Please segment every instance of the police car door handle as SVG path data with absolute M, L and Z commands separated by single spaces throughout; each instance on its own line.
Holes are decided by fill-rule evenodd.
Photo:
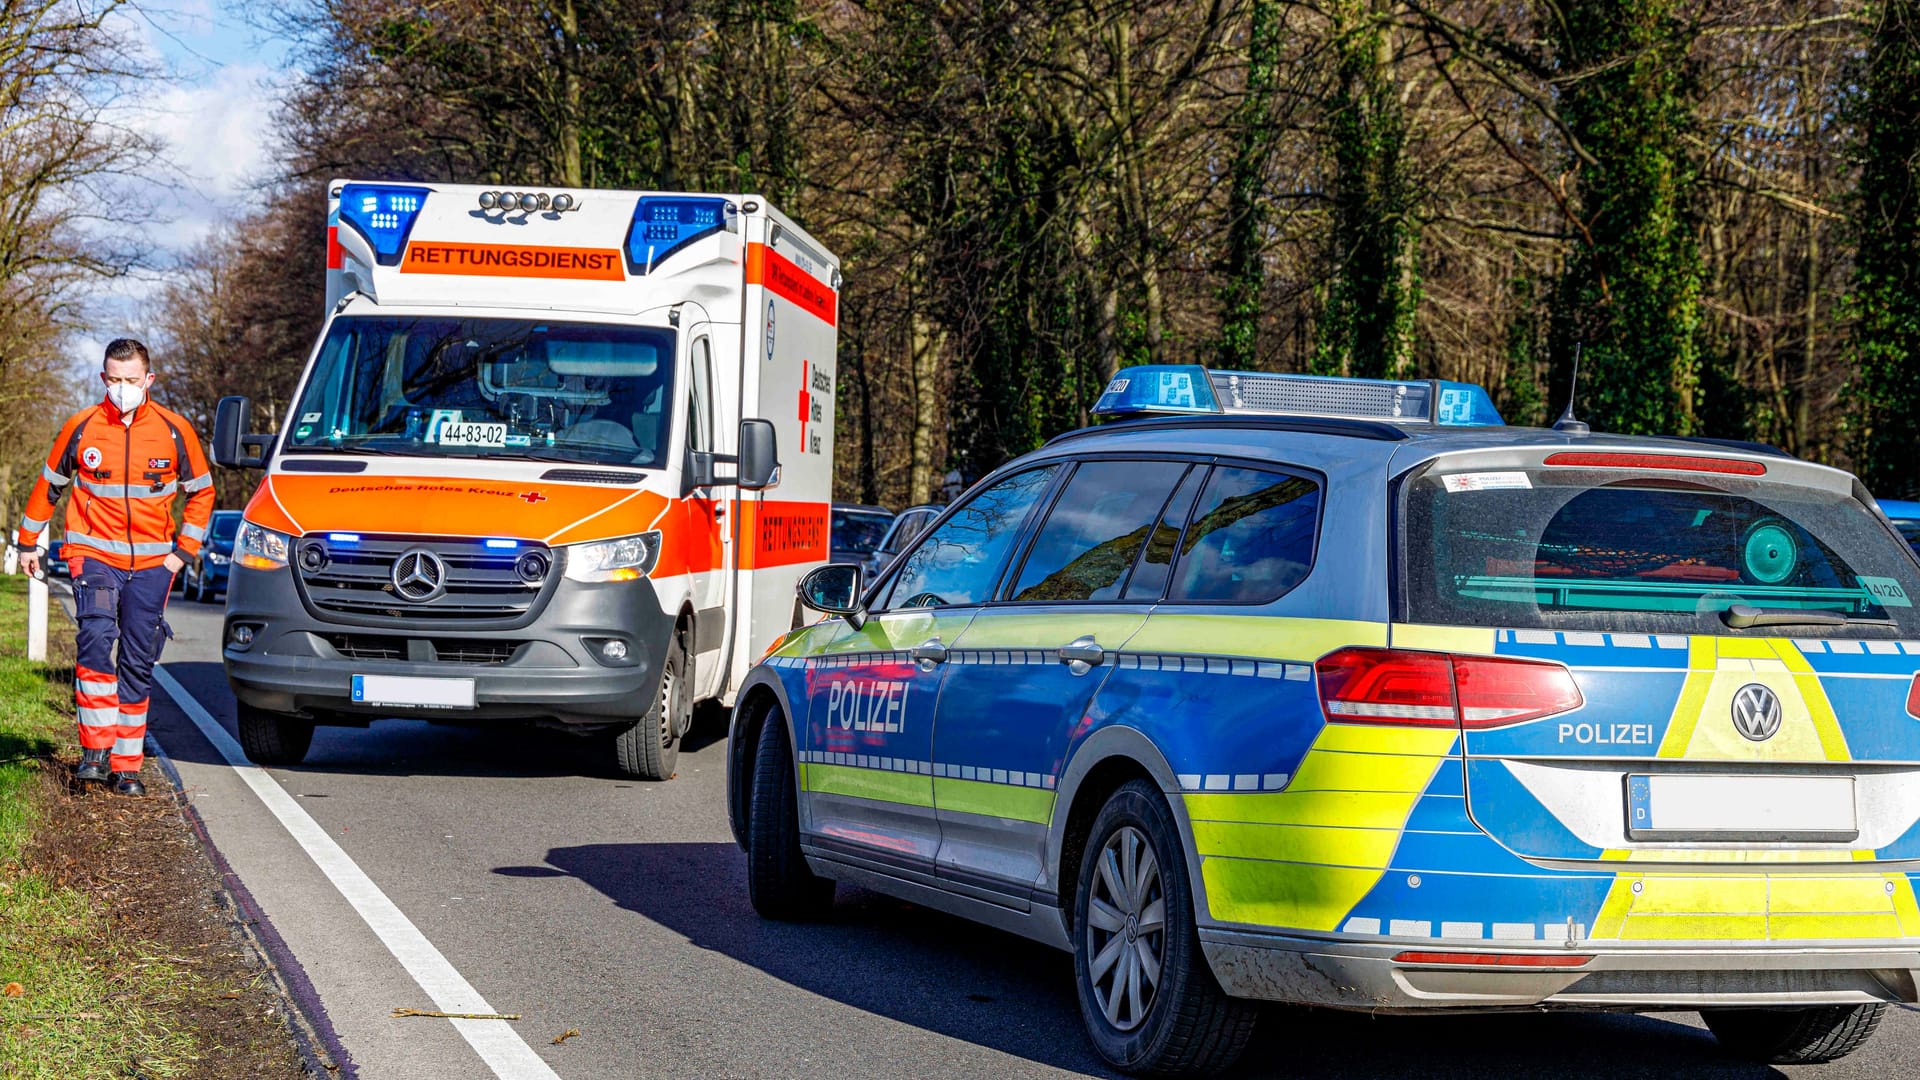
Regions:
M 931 671 L 936 666 L 947 661 L 949 649 L 936 636 L 910 649 L 910 656 L 925 671 Z
M 1103 662 L 1106 652 L 1091 635 L 1084 635 L 1058 649 L 1057 654 L 1061 662 L 1066 663 L 1075 675 L 1083 675 Z

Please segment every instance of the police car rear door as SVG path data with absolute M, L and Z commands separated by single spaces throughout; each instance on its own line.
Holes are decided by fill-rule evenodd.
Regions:
M 935 723 L 934 794 L 942 835 L 938 870 L 952 885 L 977 897 L 1024 909 L 1041 874 L 1058 778 L 1088 705 L 1160 593 L 1157 582 L 1146 599 L 1125 597 L 1141 552 L 1171 499 L 1190 503 L 1206 465 L 1173 460 L 1105 459 L 1079 462 L 1064 484 L 1015 571 L 1009 574 L 997 601 L 984 607 L 955 644 Z

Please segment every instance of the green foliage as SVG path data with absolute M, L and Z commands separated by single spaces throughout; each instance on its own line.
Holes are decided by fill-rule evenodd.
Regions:
M 1866 63 L 1864 107 L 1859 121 L 1861 169 L 1855 212 L 1857 253 L 1850 310 L 1855 319 L 1852 346 L 1858 373 L 1852 389 L 1851 442 L 1859 471 L 1871 490 L 1883 496 L 1920 497 L 1920 440 L 1914 435 L 1920 415 L 1920 4 L 1912 0 L 1887 0 L 1881 5 Z
M 1336 274 L 1329 288 L 1312 366 L 1317 373 L 1379 378 L 1401 377 L 1409 372 L 1420 289 L 1417 271 L 1418 224 L 1415 215 L 1417 197 L 1406 157 L 1408 130 L 1398 84 L 1392 77 L 1386 19 L 1373 11 L 1370 0 L 1339 0 L 1336 32 L 1337 80 L 1329 133 L 1335 168 L 1333 195 L 1335 215 L 1332 243 Z
M 1698 377 L 1702 264 L 1695 238 L 1695 199 L 1700 170 L 1685 143 L 1694 126 L 1692 107 L 1696 87 L 1687 56 L 1688 33 L 1678 0 L 1572 0 L 1548 26 L 1563 71 L 1561 113 L 1568 130 L 1588 158 L 1579 165 L 1578 188 L 1583 234 L 1574 245 L 1555 297 L 1555 355 L 1563 368 L 1576 344 L 1583 346 L 1578 413 L 1597 429 L 1635 434 L 1688 434 L 1695 426 L 1693 399 Z
M 1264 257 L 1265 233 L 1269 217 L 1267 201 L 1262 197 L 1276 136 L 1271 111 L 1285 29 L 1284 14 L 1280 0 L 1250 0 L 1245 93 L 1234 118 L 1236 146 L 1229 181 L 1225 274 L 1219 293 L 1222 309 L 1217 365 L 1230 369 L 1251 369 L 1257 367 L 1257 343 L 1266 275 Z

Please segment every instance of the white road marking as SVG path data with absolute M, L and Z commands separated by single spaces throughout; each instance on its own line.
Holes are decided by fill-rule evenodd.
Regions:
M 155 679 L 304 850 L 428 996 L 438 1011 L 461 1013 L 492 1013 L 496 1011 L 361 869 L 264 769 L 249 762 L 239 744 L 181 684 L 162 667 L 155 667 Z M 559 1080 L 558 1076 L 504 1020 L 454 1020 L 450 1021 L 497 1077 L 507 1080 Z

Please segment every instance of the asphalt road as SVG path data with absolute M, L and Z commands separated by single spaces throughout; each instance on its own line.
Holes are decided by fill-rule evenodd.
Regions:
M 744 861 L 725 824 L 724 732 L 696 729 L 681 756 L 678 778 L 658 785 L 602 778 L 595 747 L 555 734 L 383 721 L 366 730 L 321 729 L 304 767 L 269 771 L 497 1011 L 523 1015 L 512 1027 L 562 1078 L 1018 1076 L 1105 1075 L 1080 1033 L 1067 954 L 869 893 L 842 888 L 833 920 L 812 926 L 763 923 L 746 903 Z M 1835 1065 L 1776 1070 L 1727 1061 L 1694 1014 L 1379 1018 L 1276 1008 L 1265 1014 L 1240 1076 L 1816 1076 L 1825 1079 L 1912 1077 L 1920 1067 L 1920 1010 L 1895 1009 L 1866 1049 Z M 397 960 L 180 709 L 157 693 L 150 727 L 177 765 L 219 851 L 302 968 L 351 1063 L 340 1075 L 416 1079 L 485 1077 L 488 1068 L 446 1019 L 391 1018 L 392 1009 L 433 1007 Z M 234 710 L 218 660 L 219 607 L 176 600 L 167 617 L 177 633 L 164 658 L 165 668 L 230 732 Z

